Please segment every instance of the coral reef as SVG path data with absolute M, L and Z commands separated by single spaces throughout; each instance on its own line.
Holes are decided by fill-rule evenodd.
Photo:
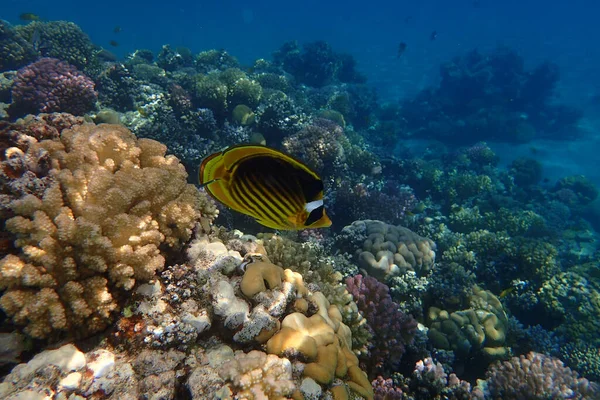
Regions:
M 30 113 L 34 114 L 54 112 L 64 112 L 76 115 L 82 115 L 94 108 L 97 100 L 97 93 L 94 89 L 94 82 L 74 67 L 65 62 L 52 58 L 43 58 L 19 70 L 15 79 L 12 90 L 12 96 L 13 102 L 9 110 L 10 116 L 17 117 Z
M 440 139 L 453 143 L 467 144 L 475 140 L 526 142 L 534 138 L 551 138 L 561 140 L 572 139 L 577 133 L 576 124 L 580 116 L 577 110 L 561 105 L 552 104 L 550 100 L 559 78 L 558 67 L 550 63 L 545 63 L 530 71 L 525 70 L 523 58 L 509 49 L 499 48 L 487 55 L 475 50 L 455 58 L 441 67 L 441 82 L 438 88 L 424 90 L 415 97 L 404 102 L 399 115 L 405 122 L 404 131 L 422 138 Z
M 355 61 L 352 56 L 344 54 L 339 54 L 335 53 L 329 44 L 323 41 L 318 41 L 305 44 L 301 50 L 297 42 L 290 42 L 286 43 L 276 52 L 273 55 L 274 64 L 279 65 L 285 70 L 293 75 L 299 82 L 310 86 L 321 87 L 335 82 L 358 83 L 363 83 L 366 79 L 355 70 Z
M 365 84 L 352 57 L 338 53 L 326 42 L 286 43 L 271 60 L 259 59 L 244 67 L 225 50 L 208 50 L 195 54 L 187 48 L 165 45 L 155 53 L 141 48 L 121 59 L 96 45 L 73 23 L 39 21 L 15 27 L 0 21 L 0 308 L 0 368 L 6 376 L 0 387 L 1 398 L 220 398 L 369 399 L 598 398 L 595 386 L 564 367 L 555 356 L 588 379 L 599 379 L 598 347 L 600 239 L 592 224 L 599 191 L 591 176 L 545 177 L 540 150 L 532 146 L 529 156 L 504 166 L 490 142 L 524 143 L 534 139 L 574 139 L 586 133 L 578 111 L 556 103 L 558 69 L 549 62 L 530 70 L 514 51 L 470 52 L 442 65 L 440 85 L 396 103 L 380 103 L 374 88 Z M 285 150 L 311 166 L 324 179 L 326 207 L 334 223 L 331 229 L 275 233 L 210 200 L 190 184 L 203 157 L 231 145 L 251 142 Z M 491 362 L 532 351 L 539 352 L 490 367 Z M 27 115 L 44 111 L 69 111 L 83 116 L 60 113 Z
M 25 326 L 25 332 L 34 337 L 46 337 L 55 331 L 63 330 L 84 334 L 104 329 L 111 320 L 111 313 L 117 309 L 117 290 L 131 290 L 136 280 L 149 280 L 164 267 L 164 247 L 178 249 L 191 237 L 191 228 L 201 216 L 209 219 L 215 216 L 213 204 L 186 181 L 187 173 L 173 156 L 165 157 L 166 147 L 150 140 L 137 140 L 125 127 L 109 125 L 82 125 L 73 129 L 63 130 L 59 140 L 44 140 L 30 145 L 23 157 L 36 159 L 36 154 L 45 152 L 50 168 L 48 173 L 52 181 L 39 198 L 30 193 L 12 201 L 9 208 L 17 215 L 6 221 L 6 229 L 16 237 L 15 244 L 20 253 L 7 255 L 0 262 L 1 285 L 5 289 L 0 305 L 16 324 Z

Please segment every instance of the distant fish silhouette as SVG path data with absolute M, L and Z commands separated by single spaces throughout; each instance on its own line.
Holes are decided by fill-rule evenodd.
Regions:
M 430 40 L 433 41 L 437 38 L 438 34 L 437 31 L 434 30 L 430 35 Z
M 406 51 L 407 45 L 405 42 L 400 42 L 398 46 L 397 58 L 400 58 L 404 53 Z
M 115 26 L 113 30 L 114 33 L 118 33 L 122 31 L 120 30 L 122 30 L 120 26 Z
M 117 41 L 113 40 L 112 39 L 109 43 L 110 45 L 114 47 L 118 47 L 119 45 L 119 43 Z
M 117 56 L 113 53 L 105 49 L 102 49 L 96 53 L 96 57 L 101 60 L 103 61 L 114 62 L 118 60 Z
M 41 21 L 41 19 L 39 16 L 39 15 L 31 13 L 22 13 L 21 15 L 20 13 L 19 19 L 23 21 Z

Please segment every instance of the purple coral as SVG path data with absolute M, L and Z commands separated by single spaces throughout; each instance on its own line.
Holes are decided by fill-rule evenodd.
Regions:
M 374 278 L 368 276 L 364 277 L 360 274 L 346 279 L 347 289 L 353 296 L 358 308 L 366 319 L 369 326 L 373 333 L 373 339 L 369 347 L 370 354 L 365 357 L 361 358 L 361 366 L 371 377 L 392 367 L 399 362 L 405 351 L 405 346 L 412 342 L 417 326 L 417 322 L 413 317 L 402 312 L 397 304 L 392 301 L 388 287 Z
M 400 387 L 396 386 L 393 380 L 389 378 L 387 380 L 379 375 L 376 379 L 371 382 L 374 392 L 374 400 L 403 400 L 403 392 Z
M 94 82 L 75 67 L 65 62 L 52 58 L 43 58 L 19 70 L 12 88 L 12 95 L 13 103 L 10 110 L 11 116 L 18 117 L 29 113 L 34 114 L 56 112 L 65 112 L 75 115 L 82 115 L 94 108 L 97 100 L 97 93 L 94 89 Z
M 526 356 L 514 357 L 507 361 L 494 364 L 487 373 L 487 387 L 492 398 L 513 399 L 596 399 L 600 398 L 600 390 L 597 385 L 584 378 L 579 378 L 578 374 L 567 367 L 557 358 L 534 352 L 530 352 Z

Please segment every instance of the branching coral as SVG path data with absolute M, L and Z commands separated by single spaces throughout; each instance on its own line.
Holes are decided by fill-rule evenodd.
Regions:
M 600 394 L 600 390 L 596 384 L 591 383 L 583 378 L 579 378 L 577 373 L 564 366 L 560 360 L 555 358 L 534 352 L 530 352 L 527 356 L 514 357 L 507 361 L 493 365 L 487 373 L 487 388 L 492 398 L 498 398 L 510 400 L 564 399 L 597 399 Z
M 219 367 L 219 375 L 232 386 L 238 398 L 251 399 L 285 399 L 292 395 L 296 388 L 292 379 L 292 367 L 290 361 L 284 358 L 280 358 L 274 355 L 268 355 L 260 351 L 254 350 L 248 353 L 237 351 L 234 357 Z
M 343 128 L 328 119 L 318 118 L 298 132 L 283 139 L 282 146 L 287 152 L 298 157 L 318 172 L 322 174 L 331 175 L 332 173 L 331 169 L 337 164 L 343 163 L 344 155 L 341 139 L 344 138 Z
M 596 289 L 592 283 L 582 276 L 574 272 L 562 272 L 557 274 L 543 284 L 537 295 L 541 305 L 552 321 L 560 323 L 557 331 L 567 335 L 587 342 L 594 345 L 600 345 L 600 339 L 597 334 L 600 327 L 600 291 Z
M 18 71 L 12 90 L 13 103 L 9 111 L 12 116 L 20 116 L 28 113 L 51 112 L 65 112 L 77 115 L 82 115 L 94 108 L 97 98 L 97 94 L 94 89 L 94 82 L 70 64 L 53 58 L 42 58 Z
M 60 140 L 44 140 L 29 147 L 27 154 L 45 150 L 49 155 L 53 181 L 40 198 L 30 194 L 13 201 L 11 207 L 16 216 L 7 221 L 6 228 L 17 237 L 15 245 L 21 252 L 17 255 L 9 255 L 0 261 L 1 286 L 6 290 L 0 301 L 0 305 L 16 324 L 25 326 L 25 332 L 34 337 L 46 337 L 56 330 L 65 330 L 85 334 L 103 329 L 111 321 L 111 312 L 117 309 L 117 290 L 131 290 L 136 280 L 149 280 L 164 266 L 164 250 L 180 248 L 190 237 L 192 227 L 201 216 L 209 219 L 215 216 L 214 205 L 186 182 L 186 171 L 174 156 L 165 156 L 166 147 L 151 140 L 137 139 L 124 127 L 111 125 L 83 125 L 62 132 Z
M 59 59 L 75 66 L 81 69 L 90 68 L 93 64 L 94 46 L 89 38 L 75 23 L 64 21 L 55 21 L 45 22 L 35 21 L 26 25 L 19 26 L 16 28 L 20 36 L 31 43 L 37 42 L 40 52 L 43 57 L 51 57 Z
M 405 351 L 405 347 L 412 342 L 416 330 L 417 324 L 413 318 L 400 311 L 398 305 L 391 300 L 388 287 L 372 277 L 357 276 L 346 279 L 348 290 L 353 296 L 358 308 L 364 316 L 373 332 L 373 337 L 369 348 L 370 354 L 361 355 L 361 363 L 366 366 L 370 374 L 376 374 L 388 369 L 393 368 L 394 364 L 399 362 Z
M 13 27 L 9 25 L 6 21 L 0 20 L 0 72 L 19 68 L 30 62 L 34 61 L 38 56 L 31 42 L 20 36 Z

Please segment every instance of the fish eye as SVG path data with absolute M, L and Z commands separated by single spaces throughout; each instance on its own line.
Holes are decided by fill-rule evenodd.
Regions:
M 322 205 L 310 212 L 304 224 L 305 226 L 309 226 L 315 223 L 321 219 L 323 215 L 324 211 L 324 206 Z

